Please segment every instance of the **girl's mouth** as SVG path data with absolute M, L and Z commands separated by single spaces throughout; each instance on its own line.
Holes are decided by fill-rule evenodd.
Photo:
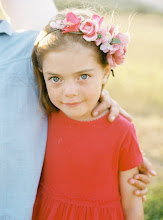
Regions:
M 64 103 L 66 106 L 71 107 L 75 107 L 81 104 L 81 102 L 75 102 L 73 103 Z

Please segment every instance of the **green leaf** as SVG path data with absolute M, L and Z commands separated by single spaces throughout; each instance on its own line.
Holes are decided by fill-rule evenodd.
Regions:
M 120 44 L 121 42 L 119 39 L 114 37 L 111 42 L 111 44 Z
M 102 38 L 102 34 L 100 33 L 98 33 L 97 39 L 101 39 Z

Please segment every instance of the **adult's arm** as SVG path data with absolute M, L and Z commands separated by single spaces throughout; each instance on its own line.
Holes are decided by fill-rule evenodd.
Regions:
M 145 203 L 146 199 L 145 195 L 148 193 L 147 186 L 151 181 L 152 180 L 152 176 L 156 176 L 157 175 L 155 171 L 152 166 L 152 165 L 148 160 L 148 159 L 144 157 L 143 159 L 144 159 L 142 163 L 138 166 L 139 174 L 134 175 L 134 176 L 127 181 L 138 189 L 134 190 L 134 194 L 142 198 Z
M 100 104 L 94 109 L 93 108 L 92 115 L 95 116 L 96 116 L 100 114 L 108 109 L 110 110 L 109 113 L 108 119 L 111 123 L 112 122 L 118 117 L 119 113 L 123 115 L 127 120 L 132 121 L 132 117 L 122 108 L 119 105 L 116 101 L 112 99 L 108 91 L 104 89 L 101 94 L 100 100 Z
M 19 29 L 34 30 L 41 30 L 48 22 L 51 18 L 57 14 L 57 9 L 55 5 L 53 0 L 1 0 L 1 3 L 7 17 L 9 19 L 12 26 L 15 30 Z
M 134 175 L 133 177 L 128 180 L 128 183 L 131 185 L 135 186 L 136 188 L 133 192 L 136 196 L 141 197 L 143 201 L 146 201 L 146 197 L 145 196 L 147 193 L 147 186 L 152 180 L 152 176 L 156 176 L 157 175 L 153 168 L 151 163 L 149 162 L 147 158 L 144 157 L 143 159 L 145 159 L 143 161 L 138 167 L 139 174 Z M 132 120 L 131 116 L 123 109 L 120 107 L 116 101 L 112 99 L 108 92 L 109 91 L 103 90 L 102 94 L 101 95 L 101 103 L 93 110 L 92 115 L 96 116 L 104 111 L 109 108 L 110 110 L 108 118 L 109 121 L 112 122 L 116 119 L 119 113 L 121 114 L 130 121 Z

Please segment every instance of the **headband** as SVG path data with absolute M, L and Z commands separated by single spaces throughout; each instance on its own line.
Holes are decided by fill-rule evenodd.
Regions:
M 118 27 L 114 26 L 116 25 L 110 26 L 108 25 L 106 29 L 102 28 L 101 26 L 104 19 L 104 17 L 101 18 L 97 15 L 93 15 L 91 19 L 89 18 L 84 19 L 82 16 L 78 16 L 71 12 L 69 12 L 64 20 L 61 20 L 51 21 L 49 25 L 55 30 L 62 30 L 62 34 L 69 33 L 78 34 L 82 34 L 84 39 L 89 42 L 94 41 L 99 48 L 105 53 L 107 53 L 106 57 L 107 61 L 111 68 L 115 68 L 118 65 L 122 64 L 124 62 L 126 51 L 127 53 L 127 48 L 129 41 L 129 34 L 127 33 L 122 33 L 118 32 Z

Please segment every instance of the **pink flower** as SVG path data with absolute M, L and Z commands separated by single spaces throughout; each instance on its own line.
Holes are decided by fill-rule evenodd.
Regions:
M 129 42 L 129 36 L 126 34 L 119 33 L 116 35 L 116 39 L 117 38 L 122 42 L 119 44 L 112 44 L 113 48 L 112 51 L 111 49 L 107 55 L 107 60 L 111 68 L 115 68 L 117 64 L 118 65 L 119 65 L 123 63 L 125 58 L 125 55 L 127 51 L 127 46 Z
M 87 41 L 94 41 L 96 40 L 98 35 L 97 34 L 97 33 L 99 29 L 99 23 L 96 19 L 92 20 L 90 19 L 86 19 L 85 21 L 81 23 L 80 30 L 84 33 L 83 38 Z
M 107 61 L 109 65 L 111 68 L 115 68 L 117 65 L 116 66 L 115 58 L 113 56 L 113 54 L 112 56 L 109 52 L 107 55 Z
M 105 39 L 106 34 L 106 30 L 104 29 L 99 29 L 97 36 L 96 43 L 97 46 L 99 46 L 102 42 L 106 42 Z
M 116 35 L 116 39 L 117 37 L 121 42 L 121 44 L 119 45 L 127 46 L 129 42 L 130 39 L 129 34 L 125 34 L 119 33 Z
M 125 47 L 118 47 L 120 48 L 113 53 L 113 51 L 110 51 L 107 55 L 107 60 L 111 68 L 113 68 L 117 66 L 115 65 L 119 65 L 123 63 L 125 58 L 125 55 L 127 51 L 127 48 Z
M 105 42 L 111 43 L 112 39 L 112 37 L 110 33 L 108 32 L 106 32 L 108 31 L 104 29 L 100 29 L 98 33 L 98 36 L 96 41 L 96 45 L 98 46 L 102 43 L 107 43 Z
M 64 19 L 63 23 L 67 26 L 62 29 L 63 31 L 63 33 L 74 32 L 79 32 L 80 28 L 80 23 L 82 19 L 82 17 L 77 17 L 74 13 L 71 12 L 67 13 L 66 19 Z
M 117 56 L 122 56 L 120 55 L 124 54 L 124 52 L 126 53 L 127 48 L 129 41 L 129 35 L 127 34 L 118 33 L 115 37 L 119 39 L 120 40 L 120 44 L 112 44 L 113 48 L 110 52 L 110 54 L 115 54 L 116 52 Z
M 93 14 L 92 19 L 97 21 L 99 26 L 100 29 L 102 23 L 104 19 L 104 17 L 100 18 L 98 15 L 94 15 Z
M 117 35 L 118 31 L 118 27 L 114 25 L 110 28 L 110 30 L 109 31 L 112 37 L 115 37 Z

